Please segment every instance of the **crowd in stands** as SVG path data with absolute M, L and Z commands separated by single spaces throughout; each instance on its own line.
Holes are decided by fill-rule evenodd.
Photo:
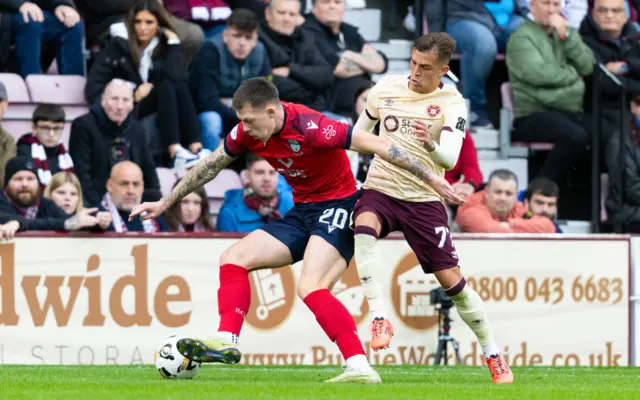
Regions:
M 361 36 L 357 27 L 344 22 L 345 0 L 312 0 L 309 14 L 304 14 L 305 0 L 187 1 L 159 0 L 119 0 L 96 2 L 81 0 L 0 0 L 0 66 L 23 77 L 47 73 L 54 58 L 58 74 L 85 76 L 86 113 L 72 120 L 68 141 L 62 140 L 66 118 L 64 106 L 40 103 L 32 112 L 30 132 L 8 132 L 0 127 L 0 237 L 27 230 L 146 232 L 249 232 L 286 213 L 293 205 L 291 188 L 265 160 L 250 154 L 230 166 L 238 183 L 212 203 L 208 186 L 195 191 L 154 221 L 128 220 L 131 209 L 142 201 L 156 201 L 176 183 L 164 187 L 158 170 L 168 168 L 176 179 L 217 148 L 226 135 L 239 121 L 230 103 L 234 92 L 246 78 L 266 77 L 274 82 L 283 101 L 300 103 L 337 120 L 354 123 L 364 109 L 374 76 L 387 72 L 389 59 Z M 625 182 L 612 181 L 607 207 L 611 220 L 625 221 L 625 230 L 640 233 L 640 26 L 638 22 L 640 0 L 424 0 L 428 31 L 446 31 L 456 40 L 460 61 L 460 89 L 470 105 L 468 130 L 457 165 L 445 175 L 457 192 L 468 200 L 460 209 L 451 208 L 451 219 L 462 232 L 562 232 L 556 221 L 560 183 L 591 173 L 576 167 L 589 152 L 593 128 L 592 90 L 598 90 L 601 99 L 603 156 L 609 172 L 625 168 Z M 487 102 L 487 79 L 503 54 L 514 102 L 513 140 L 550 143 L 554 146 L 525 192 L 519 193 L 516 175 L 507 169 L 496 170 L 484 181 L 472 135 L 493 128 Z M 619 88 L 609 79 L 596 87 L 592 77 L 599 64 L 622 81 L 630 101 L 631 120 L 620 121 Z M 349 153 L 357 182 L 363 183 L 372 157 Z M 0 81 L 0 121 L 10 105 L 11 94 Z M 616 151 L 621 140 L 625 141 L 626 159 L 620 160 Z M 629 137 L 621 137 L 620 123 L 629 124 Z

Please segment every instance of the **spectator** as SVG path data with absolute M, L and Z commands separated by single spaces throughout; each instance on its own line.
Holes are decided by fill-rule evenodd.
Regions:
M 554 233 L 556 229 L 553 223 L 547 218 L 534 215 L 525 219 L 525 208 L 523 204 L 517 201 L 517 179 L 513 172 L 501 169 L 493 172 L 490 176 L 485 189 L 467 197 L 464 205 L 458 208 L 456 221 L 462 232 L 483 233 Z
M 278 181 L 278 175 L 274 168 L 262 157 L 251 154 L 248 158 L 247 165 L 247 183 L 245 189 L 235 189 L 227 191 L 217 219 L 217 230 L 224 232 L 249 232 L 261 228 L 270 219 L 280 218 L 293 207 L 293 197 L 291 192 L 280 192 L 277 187 Z
M 590 15 L 585 18 L 580 29 L 583 40 L 593 51 L 597 62 L 605 65 L 608 70 L 623 82 L 630 99 L 634 93 L 640 92 L 640 35 L 627 19 L 625 13 L 624 0 L 596 0 L 595 6 Z M 619 126 L 620 108 L 620 89 L 610 78 L 602 77 L 600 86 L 601 110 L 603 116 L 616 126 Z M 591 90 L 586 90 L 585 103 L 585 108 L 590 111 L 594 105 L 590 104 L 592 99 Z
M 86 26 L 86 40 L 88 47 L 98 45 L 106 39 L 110 34 L 111 29 L 113 29 L 113 34 L 117 34 L 122 31 L 126 31 L 126 27 L 123 22 L 126 15 L 135 2 L 135 0 L 110 0 L 106 1 L 74 0 L 75 3 L 84 19 Z M 172 15 L 167 16 L 175 27 L 175 31 L 180 41 L 180 45 L 182 52 L 189 61 L 197 52 L 204 40 L 204 35 L 202 30 L 198 25 Z
M 42 74 L 41 55 L 43 46 L 50 46 L 55 50 L 58 69 L 62 75 L 84 75 L 83 36 L 83 24 L 71 1 L 65 0 L 38 0 L 28 1 L 18 0 L 16 1 L 3 1 L 0 7 L 0 13 L 13 13 L 11 24 L 15 46 L 15 52 L 18 72 L 23 78 L 31 74 Z M 3 24 L 8 21 L 3 18 Z
M 88 113 L 74 120 L 71 127 L 70 144 L 70 153 L 76 161 L 76 172 L 79 180 L 82 184 L 85 205 L 97 205 L 106 192 L 106 184 L 113 166 L 122 161 L 132 161 L 142 168 L 145 185 L 143 197 L 145 201 L 156 201 L 161 198 L 160 185 L 151 153 L 145 143 L 145 131 L 141 124 L 130 115 L 133 108 L 133 90 L 128 83 L 115 78 L 107 86 L 99 104 L 94 104 Z
M 562 0 L 563 7 L 560 14 L 567 20 L 569 26 L 579 30 L 581 24 L 587 13 L 589 6 L 587 0 Z M 518 6 L 523 11 L 522 15 L 526 15 L 529 11 L 529 7 L 530 0 L 517 0 Z M 594 0 L 589 0 L 590 2 Z
M 509 77 L 514 96 L 515 118 L 513 139 L 526 142 L 550 142 L 554 145 L 538 175 L 546 177 L 556 182 L 564 182 L 572 166 L 586 151 L 592 131 L 592 117 L 582 112 L 585 87 L 583 78 L 592 73 L 595 60 L 591 51 L 584 43 L 575 29 L 569 26 L 567 22 L 560 14 L 560 1 L 532 0 L 530 4 L 532 19 L 526 21 L 514 32 L 509 41 L 506 55 Z M 611 128 L 603 123 L 603 132 L 611 132 Z
M 0 125 L 0 189 L 4 188 L 4 176 L 6 163 L 16 155 L 16 146 L 14 138 Z M 9 105 L 6 87 L 1 81 L 0 83 L 0 122 L 1 122 Z
M 364 154 L 351 151 L 347 151 L 351 162 L 351 166 L 359 186 L 366 180 L 367 173 L 374 156 L 370 154 Z M 354 94 L 354 98 L 351 116 L 350 124 L 355 124 L 359 117 L 364 111 L 366 107 L 367 97 L 374 84 L 373 82 L 366 80 L 368 81 L 363 81 Z M 379 124 L 376 125 L 372 133 L 379 135 Z
M 464 198 L 472 194 L 478 190 L 484 180 L 480 168 L 476 148 L 471 134 L 468 131 L 463 141 L 458 161 L 454 168 L 445 172 L 445 177 L 452 186 L 457 194 Z
M 279 90 L 281 99 L 285 101 L 300 103 L 320 112 L 328 110 L 327 94 L 333 81 L 333 76 L 331 68 L 323 59 L 314 43 L 315 38 L 307 35 L 295 25 L 300 15 L 300 9 L 301 5 L 299 0 L 272 0 L 265 12 L 266 23 L 262 25 L 259 36 L 266 49 L 272 67 L 273 81 Z
M 144 184 L 142 171 L 139 166 L 130 161 L 123 161 L 113 166 L 110 177 L 106 185 L 107 191 L 102 200 L 99 207 L 101 211 L 107 211 L 111 214 L 112 220 L 112 224 L 107 231 L 124 232 L 144 232 L 148 233 L 167 232 L 167 226 L 165 221 L 162 216 L 155 219 L 142 220 L 138 218 L 129 221 L 129 216 L 134 207 L 141 203 Z
M 606 201 L 606 208 L 610 222 L 615 225 L 620 224 L 624 232 L 631 233 L 640 233 L 640 95 L 636 95 L 631 102 L 631 111 L 632 115 L 629 127 L 629 137 L 624 139 L 624 157 L 621 161 L 619 154 L 620 132 L 615 133 L 608 145 L 605 158 L 608 168 L 611 172 L 609 180 L 609 192 Z M 620 179 L 620 168 L 624 168 L 624 177 L 622 183 Z
M 511 33 L 521 21 L 518 17 L 513 16 L 514 10 L 505 10 L 504 27 L 499 26 L 485 6 L 483 0 L 433 0 L 427 2 L 427 13 L 429 30 L 433 32 L 445 31 L 453 37 L 462 56 L 460 63 L 463 94 L 471 103 L 469 119 L 472 128 L 493 128 L 486 109 L 486 82 L 492 69 L 500 44 L 504 43 Z
M 525 218 L 530 218 L 533 216 L 538 216 L 547 218 L 553 222 L 557 233 L 563 233 L 555 220 L 559 195 L 559 189 L 556 183 L 543 177 L 532 180 L 529 184 L 525 192 L 524 204 L 526 211 Z
M 137 117 L 141 119 L 155 113 L 161 147 L 168 150 L 172 167 L 178 170 L 190 167 L 209 153 L 202 149 L 195 108 L 186 81 L 187 76 L 186 61 L 178 47 L 179 42 L 166 11 L 157 0 L 138 0 L 128 13 L 125 21 L 129 40 L 121 37 L 114 37 L 100 53 L 91 68 L 84 93 L 90 103 L 95 103 L 107 85 L 114 77 L 133 82 L 137 85 L 134 95 Z M 185 149 L 183 144 L 190 149 Z
M 21 231 L 32 230 L 74 231 L 95 226 L 99 223 L 98 217 L 92 215 L 97 209 L 84 209 L 71 216 L 58 206 L 51 200 L 44 198 L 40 193 L 40 187 L 37 174 L 38 168 L 32 160 L 26 157 L 15 157 L 7 163 L 5 174 L 6 186 L 4 192 L 0 193 L 0 213 L 3 221 L 16 221 L 11 225 Z
M 67 213 L 68 215 L 72 216 L 84 209 L 82 198 L 82 191 L 80 183 L 75 174 L 70 172 L 60 172 L 55 174 L 50 182 L 46 187 L 44 191 L 44 198 L 52 200 L 55 204 Z M 98 212 L 96 216 L 98 220 L 98 225 L 102 230 L 106 230 L 111 223 L 111 215 L 107 212 Z
M 165 212 L 165 218 L 170 232 L 209 232 L 214 231 L 211 220 L 207 196 L 202 186 L 183 198 L 180 203 L 174 204 Z
M 199 119 L 202 129 L 201 133 L 204 147 L 212 151 L 218 146 L 221 136 L 232 129 L 239 121 L 231 105 L 231 99 L 234 93 L 243 81 L 249 78 L 271 75 L 271 70 L 264 47 L 258 40 L 259 19 L 251 10 L 239 9 L 233 12 L 227 21 L 226 30 L 204 43 L 192 64 L 189 76 L 189 86 L 194 99 Z
M 335 78 L 331 97 L 332 103 L 328 108 L 333 112 L 346 115 L 351 113 L 353 105 L 352 100 L 358 88 L 366 81 L 371 81 L 371 74 L 381 74 L 387 70 L 388 60 L 384 54 L 374 49 L 360 34 L 357 27 L 343 22 L 345 6 L 344 0 L 313 0 L 312 5 L 312 11 L 302 26 L 303 30 L 313 37 L 323 57 L 332 69 Z
M 19 138 L 17 145 L 17 155 L 31 158 L 38 169 L 38 176 L 42 190 L 51 181 L 52 175 L 60 171 L 74 172 L 74 164 L 71 156 L 62 142 L 62 134 L 64 127 L 65 113 L 61 106 L 52 104 L 43 104 L 36 107 L 32 116 L 32 133 L 28 133 Z

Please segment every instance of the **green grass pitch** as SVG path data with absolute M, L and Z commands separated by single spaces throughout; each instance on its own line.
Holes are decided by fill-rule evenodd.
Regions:
M 486 368 L 470 367 L 394 366 L 376 367 L 384 382 L 380 385 L 326 384 L 321 382 L 340 373 L 342 369 L 334 367 L 272 367 L 205 365 L 195 379 L 188 381 L 163 380 L 152 366 L 29 366 L 1 365 L 0 370 L 0 398 L 4 400 L 15 399 L 89 399 L 211 399 L 350 399 L 361 400 L 384 399 L 515 399 L 640 399 L 640 368 L 572 368 L 527 367 L 513 368 L 516 382 L 512 385 L 494 385 Z

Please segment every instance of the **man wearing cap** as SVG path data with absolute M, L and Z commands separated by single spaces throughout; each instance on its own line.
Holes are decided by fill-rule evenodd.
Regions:
M 16 146 L 14 138 L 0 126 L 0 189 L 4 187 L 4 178 L 5 166 L 10 159 L 16 156 Z M 7 91 L 5 85 L 0 81 L 0 122 L 2 120 L 9 104 Z
M 97 212 L 97 208 L 82 209 L 71 217 L 60 208 L 51 200 L 44 198 L 40 193 L 40 186 L 37 174 L 37 168 L 33 161 L 26 157 L 15 157 L 8 161 L 5 171 L 5 178 L 6 186 L 0 194 L 0 222 L 13 228 L 13 232 L 17 231 L 36 230 L 73 231 L 96 226 L 99 221 L 98 217 L 93 215 Z

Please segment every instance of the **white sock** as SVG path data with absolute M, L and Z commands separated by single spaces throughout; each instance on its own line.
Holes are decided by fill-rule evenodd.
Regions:
M 228 343 L 232 343 L 238 345 L 239 343 L 239 336 L 231 332 L 220 331 L 215 334 L 215 338 L 216 337 Z
M 360 279 L 370 309 L 369 314 L 371 319 L 378 318 L 387 318 L 385 308 L 385 300 L 383 292 L 383 288 L 380 277 L 380 270 L 379 261 L 381 257 L 379 252 L 378 241 L 375 237 L 367 234 L 357 234 L 355 237 L 355 258 Z
M 469 285 L 465 285 L 461 292 L 451 297 L 462 320 L 469 326 L 476 336 L 483 350 L 485 357 L 489 357 L 493 355 L 500 355 L 500 350 L 491 331 L 491 327 L 485 312 L 482 299 Z
M 354 370 L 359 371 L 367 372 L 372 370 L 372 369 L 365 355 L 359 354 L 349 357 L 346 361 L 347 367 Z

